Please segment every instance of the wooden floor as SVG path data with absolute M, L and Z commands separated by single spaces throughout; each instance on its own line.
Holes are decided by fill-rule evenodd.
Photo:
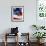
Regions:
M 10 44 L 9 42 L 7 46 L 16 46 L 15 41 L 14 43 L 10 42 Z M 30 43 L 30 46 L 37 46 L 37 43 L 32 43 L 34 42 Z M 0 41 L 0 46 L 5 46 L 3 41 L 2 44 Z M 40 46 L 46 46 L 46 43 L 43 43 L 45 44 Z M 21 44 L 21 46 L 22 46 L 22 45 Z M 25 46 L 25 45 L 24 44 L 24 46 Z

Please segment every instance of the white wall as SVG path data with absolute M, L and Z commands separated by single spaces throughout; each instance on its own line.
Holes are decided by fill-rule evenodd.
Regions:
M 32 24 L 36 24 L 36 0 L 0 0 L 0 34 L 4 33 L 6 30 L 12 27 L 14 27 L 18 26 L 19 28 L 19 32 L 29 32 L 31 36 L 33 34 L 31 33 L 32 31 L 30 27 Z M 11 6 L 24 6 L 24 22 L 12 22 L 11 19 Z
M 29 29 L 30 25 L 35 24 L 36 24 L 36 0 L 34 1 L 35 0 L 30 0 L 26 1 L 28 0 L 22 0 L 24 1 L 20 0 L 16 1 L 18 0 L 3 0 L 5 1 L 1 0 L 0 1 L 0 30 L 1 32 L 0 33 L 3 33 L 6 28 L 8 29 L 9 28 L 18 26 L 20 29 L 19 31 L 22 32 L 29 32 Z M 11 19 L 11 6 L 24 6 L 24 22 L 12 22 Z

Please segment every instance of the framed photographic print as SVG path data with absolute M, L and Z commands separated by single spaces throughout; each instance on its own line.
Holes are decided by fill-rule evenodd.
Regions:
M 36 21 L 37 25 L 45 25 L 46 21 L 46 0 L 38 0 L 36 1 L 37 5 L 36 3 L 36 8 L 37 12 L 35 13 L 37 13 L 36 16 Z
M 46 18 L 46 0 L 38 0 L 37 3 L 37 13 L 40 19 L 41 18 Z
M 23 22 L 24 20 L 24 6 L 12 6 L 11 9 L 11 20 L 14 22 Z

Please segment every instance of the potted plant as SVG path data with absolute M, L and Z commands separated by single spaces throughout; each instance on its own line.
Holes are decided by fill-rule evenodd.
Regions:
M 40 43 L 42 43 L 39 41 L 43 38 L 46 38 L 43 36 L 46 36 L 45 34 L 46 34 L 45 32 L 35 32 L 33 35 L 37 38 L 37 42 Z
M 37 30 L 41 29 L 45 29 L 45 26 L 41 26 L 33 25 L 31 26 Z
M 32 25 L 32 27 L 36 29 L 37 30 L 38 30 L 38 26 L 36 25 Z

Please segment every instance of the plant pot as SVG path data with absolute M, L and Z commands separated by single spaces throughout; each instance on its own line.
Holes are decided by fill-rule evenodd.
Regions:
M 41 44 L 42 43 L 43 43 L 45 39 L 37 39 L 37 43 Z
M 37 43 L 40 43 L 40 39 L 37 39 Z

